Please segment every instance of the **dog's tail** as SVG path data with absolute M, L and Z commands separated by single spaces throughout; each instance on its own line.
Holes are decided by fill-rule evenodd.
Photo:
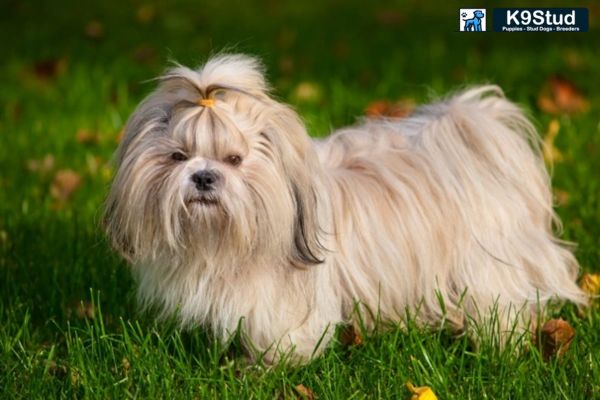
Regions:
M 573 246 L 556 238 L 553 231 L 560 231 L 560 222 L 554 211 L 550 181 L 541 153 L 541 141 L 534 127 L 520 107 L 507 100 L 497 86 L 483 86 L 470 89 L 449 98 L 416 111 L 416 120 L 422 123 L 417 146 L 431 162 L 432 174 L 444 183 L 449 208 L 460 214 L 466 228 L 461 235 L 471 244 L 459 247 L 475 249 L 456 256 L 457 271 L 448 279 L 461 281 L 448 283 L 454 286 L 478 290 L 493 292 L 513 304 L 534 303 L 538 300 L 544 304 L 553 299 L 568 300 L 578 304 L 585 304 L 588 298 L 575 282 L 580 268 L 571 250 Z

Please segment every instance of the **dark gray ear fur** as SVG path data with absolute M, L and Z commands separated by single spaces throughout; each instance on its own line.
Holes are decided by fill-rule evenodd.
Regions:
M 293 184 L 293 192 L 296 209 L 296 216 L 294 230 L 294 247 L 291 255 L 293 265 L 300 266 L 314 265 L 323 263 L 322 254 L 324 248 L 319 239 L 319 234 L 320 228 L 316 216 L 317 200 L 313 189 L 311 187 L 307 193 L 301 193 L 298 187 Z
M 293 266 L 302 267 L 319 264 L 323 262 L 325 248 L 320 241 L 321 229 L 318 219 L 318 211 L 319 207 L 316 184 L 321 180 L 321 168 L 315 150 L 302 122 L 294 111 L 289 107 L 274 103 L 272 118 L 270 118 L 273 130 L 270 135 L 270 140 L 277 148 L 281 161 L 281 165 L 289 181 L 289 191 L 295 206 L 294 234 L 290 257 Z

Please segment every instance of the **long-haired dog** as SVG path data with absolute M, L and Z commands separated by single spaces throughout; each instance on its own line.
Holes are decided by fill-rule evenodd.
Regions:
M 286 352 L 299 361 L 307 361 L 329 343 L 336 324 L 356 322 L 357 314 L 371 329 L 379 321 L 401 321 L 408 311 L 427 326 L 446 321 L 458 330 L 494 319 L 501 334 L 515 328 L 531 329 L 532 322 L 552 299 L 584 304 L 587 299 L 575 283 L 579 267 L 571 251 L 553 235 L 553 223 L 559 223 L 553 211 L 550 180 L 539 154 L 537 134 L 525 115 L 494 86 L 477 87 L 417 110 L 405 119 L 377 119 L 335 132 L 324 141 L 312 141 L 295 111 L 271 98 L 259 61 L 243 55 L 224 55 L 213 58 L 196 71 L 179 65 L 162 76 L 158 88 L 141 103 L 128 122 L 115 159 L 118 167 L 106 205 L 106 229 L 114 247 L 132 264 L 142 304 L 158 306 L 163 315 L 176 315 L 183 326 L 208 326 L 218 338 L 226 340 L 240 328 L 245 347 L 264 353 L 265 360 L 275 362 Z

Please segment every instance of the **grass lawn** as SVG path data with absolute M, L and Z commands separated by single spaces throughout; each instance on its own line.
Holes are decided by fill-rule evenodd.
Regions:
M 363 337 L 363 344 L 347 348 L 337 343 L 322 357 L 302 368 L 278 367 L 267 369 L 247 365 L 237 344 L 227 347 L 214 343 L 200 328 L 186 333 L 137 311 L 134 285 L 126 264 L 110 251 L 99 225 L 102 206 L 112 175 L 110 158 L 129 113 L 155 85 L 147 80 L 159 75 L 171 58 L 189 66 L 198 64 L 210 54 L 227 48 L 263 57 L 278 96 L 298 108 L 313 136 L 325 136 L 331 128 L 353 123 L 376 100 L 419 102 L 471 83 L 496 82 L 531 114 L 542 136 L 555 133 L 553 178 L 558 212 L 564 223 L 563 238 L 579 243 L 576 253 L 584 272 L 600 273 L 600 24 L 600 7 L 594 2 L 568 2 L 590 7 L 591 32 L 575 34 L 459 33 L 456 9 L 473 3 L 401 1 L 374 3 L 362 1 L 302 2 L 257 1 L 217 2 L 174 1 L 154 4 L 137 1 L 72 2 L 10 1 L 3 5 L 0 20 L 2 59 L 0 66 L 0 288 L 0 398 L 301 398 L 301 384 L 320 398 L 410 398 L 405 382 L 431 386 L 440 399 L 600 398 L 600 311 L 596 308 L 584 315 L 567 306 L 556 314 L 570 321 L 577 333 L 566 356 L 545 363 L 535 347 L 518 355 L 487 344 L 476 352 L 466 338 L 453 338 L 448 332 L 393 328 L 386 333 Z M 572 113 L 552 114 L 538 97 L 558 74 L 582 91 Z M 479 1 L 489 9 L 519 3 Z

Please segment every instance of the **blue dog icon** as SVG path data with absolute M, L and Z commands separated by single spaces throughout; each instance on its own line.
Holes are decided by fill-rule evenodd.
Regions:
M 469 19 L 463 19 L 464 22 L 465 20 L 464 31 L 482 31 L 481 20 L 485 15 L 484 14 L 481 10 L 477 10 L 473 11 L 473 18 Z M 462 15 L 464 18 L 466 15 L 464 12 Z

